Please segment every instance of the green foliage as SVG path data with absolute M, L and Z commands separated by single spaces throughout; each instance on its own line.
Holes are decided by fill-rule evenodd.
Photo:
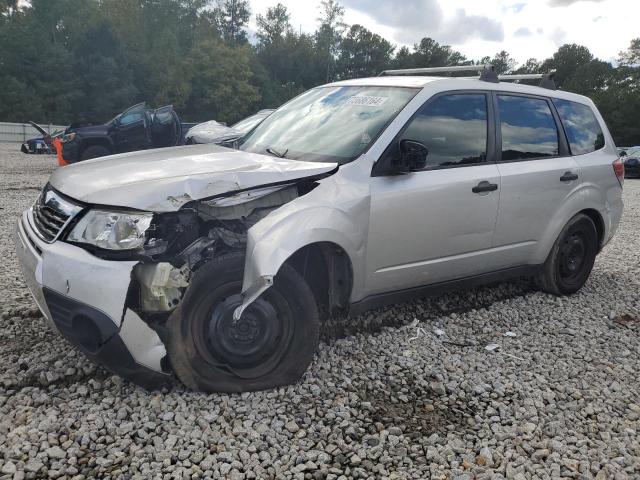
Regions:
M 214 17 L 216 20 L 218 28 L 224 39 L 228 44 L 233 46 L 242 44 L 247 42 L 247 37 L 244 29 L 250 17 L 250 10 L 248 0 L 217 0 L 217 5 L 214 11 Z
M 194 45 L 189 57 L 189 69 L 192 73 L 190 80 L 192 90 L 187 109 L 197 118 L 209 118 L 209 112 L 216 112 L 216 118 L 234 122 L 251 113 L 251 109 L 260 98 L 258 91 L 250 82 L 252 74 L 249 64 L 251 50 L 248 45 L 233 48 L 218 40 L 206 39 Z
M 261 108 L 277 107 L 299 93 L 332 80 L 376 75 L 386 69 L 492 63 L 498 72 L 533 73 L 556 70 L 556 81 L 560 88 L 589 96 L 598 105 L 618 145 L 640 145 L 640 122 L 635 121 L 640 107 L 640 38 L 634 39 L 627 50 L 620 52 L 616 66 L 595 58 L 585 46 L 564 44 L 549 58 L 543 61 L 531 58 L 519 67 L 506 50 L 480 59 L 468 59 L 459 52 L 426 36 L 411 47 L 396 48 L 390 42 L 361 25 L 347 26 L 344 22 L 344 8 L 335 0 L 323 0 L 320 5 L 317 30 L 311 34 L 294 31 L 286 6 L 278 4 L 257 15 L 256 45 L 249 44 L 246 29 L 251 14 L 248 0 L 34 0 L 27 3 L 10 0 L 0 0 L 0 119 L 6 121 L 32 120 L 63 124 L 79 119 L 105 121 L 139 100 L 154 106 L 173 104 L 185 121 L 219 120 L 231 123 Z
M 353 25 L 348 31 L 342 40 L 340 47 L 340 51 L 337 63 L 337 70 L 341 78 L 352 78 L 374 76 L 378 74 L 390 64 L 393 52 L 395 48 L 392 44 L 380 36 L 360 25 Z

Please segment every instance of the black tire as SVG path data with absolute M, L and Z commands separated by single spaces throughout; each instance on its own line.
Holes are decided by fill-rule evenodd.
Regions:
M 94 145 L 88 147 L 83 151 L 81 156 L 81 160 L 86 160 L 106 156 L 111 155 L 111 151 L 107 148 L 103 146 L 99 145 Z
M 299 379 L 312 360 L 317 348 L 319 335 L 319 314 L 313 294 L 303 278 L 289 265 L 283 265 L 274 280 L 274 284 L 249 306 L 235 326 L 231 316 L 239 303 L 244 267 L 244 254 L 228 254 L 208 262 L 195 272 L 181 303 L 168 320 L 168 352 L 171 364 L 178 378 L 190 388 L 206 392 L 240 392 L 266 389 L 292 383 Z
M 576 292 L 586 283 L 594 264 L 595 258 L 598 252 L 598 235 L 596 227 L 592 219 L 585 214 L 577 214 L 566 224 L 552 248 L 542 270 L 535 280 L 541 290 L 558 296 L 571 294 Z

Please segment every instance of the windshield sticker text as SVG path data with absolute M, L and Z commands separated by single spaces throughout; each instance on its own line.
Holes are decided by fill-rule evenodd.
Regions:
M 383 105 L 387 101 L 388 97 L 372 96 L 361 96 L 352 96 L 347 99 L 346 102 L 347 105 L 363 106 L 370 106 L 375 107 Z

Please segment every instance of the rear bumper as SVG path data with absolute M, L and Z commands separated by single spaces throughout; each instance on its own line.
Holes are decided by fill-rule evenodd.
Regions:
M 81 248 L 59 241 L 49 244 L 39 239 L 33 230 L 30 210 L 23 214 L 17 225 L 15 242 L 17 254 L 25 281 L 36 303 L 54 330 L 94 361 L 116 374 L 147 388 L 155 388 L 167 382 L 171 375 L 162 369 L 162 361 L 166 354 L 165 348 L 157 334 L 132 311 L 125 307 L 134 262 L 105 261 L 93 256 Z

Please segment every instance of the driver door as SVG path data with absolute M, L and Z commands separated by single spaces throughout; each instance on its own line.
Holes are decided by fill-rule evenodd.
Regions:
M 494 159 L 495 141 L 492 105 L 486 92 L 472 91 L 440 94 L 427 101 L 407 123 L 378 162 L 384 162 L 381 171 L 376 163 L 371 181 L 371 211 L 367 252 L 367 294 L 373 294 L 394 291 L 471 276 L 485 272 L 490 267 L 487 260 L 491 248 L 498 210 L 500 190 L 500 176 Z M 420 142 L 428 149 L 427 164 L 424 169 L 405 174 L 393 175 L 383 167 L 400 154 L 398 143 L 404 139 Z
M 147 130 L 148 126 L 148 122 L 145 103 L 140 103 L 128 109 L 117 118 L 115 126 L 114 141 L 117 153 L 140 150 L 149 148 L 150 144 Z
M 151 132 L 152 143 L 154 148 L 158 148 L 179 145 L 181 140 L 181 125 L 178 116 L 173 109 L 172 105 L 168 105 L 155 110 L 152 115 Z

